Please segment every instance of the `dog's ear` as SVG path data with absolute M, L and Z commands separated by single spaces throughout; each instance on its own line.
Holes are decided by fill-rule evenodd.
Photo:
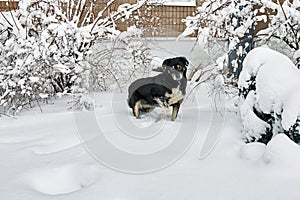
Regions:
M 162 66 L 163 70 L 166 70 L 167 67 L 171 67 L 171 59 L 165 59 L 163 62 Z
M 184 64 L 185 62 L 185 66 L 188 66 L 189 64 L 189 62 L 186 57 L 180 57 L 180 59 Z
M 185 58 L 187 57 L 180 57 L 181 62 L 184 64 L 183 69 L 183 74 L 186 79 L 187 69 L 187 68 L 189 64 L 189 61 Z

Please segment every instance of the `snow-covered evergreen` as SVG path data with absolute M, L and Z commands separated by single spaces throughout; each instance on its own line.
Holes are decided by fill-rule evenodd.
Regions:
M 300 72 L 290 59 L 286 56 L 267 47 L 259 47 L 254 49 L 247 55 L 243 64 L 243 68 L 238 82 L 241 95 L 241 99 L 244 99 L 240 106 L 240 110 L 243 126 L 243 130 L 245 138 L 248 142 L 259 141 L 266 143 L 270 141 L 273 136 L 281 133 L 285 133 L 294 141 L 298 143 L 300 142 L 299 126 L 300 108 L 300 101 L 299 103 L 300 94 L 299 90 L 300 84 Z

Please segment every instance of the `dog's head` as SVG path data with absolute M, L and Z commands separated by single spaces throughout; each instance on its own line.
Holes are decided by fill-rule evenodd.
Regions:
M 163 64 L 162 65 L 164 72 L 168 74 L 175 80 L 181 80 L 182 78 L 186 78 L 187 67 L 189 64 L 188 60 L 184 57 L 174 57 L 176 58 L 171 58 L 164 60 Z

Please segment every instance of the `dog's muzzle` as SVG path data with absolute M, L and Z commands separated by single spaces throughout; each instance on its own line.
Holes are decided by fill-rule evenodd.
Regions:
M 175 80 L 179 80 L 182 79 L 183 75 L 181 72 L 173 72 L 172 74 L 172 78 Z

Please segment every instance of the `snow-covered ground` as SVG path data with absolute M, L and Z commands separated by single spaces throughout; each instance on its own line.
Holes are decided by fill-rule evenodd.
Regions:
M 34 200 L 54 199 L 123 200 L 179 200 L 220 199 L 224 200 L 235 199 L 240 200 L 267 199 L 278 200 L 285 199 L 294 200 L 299 199 L 298 188 L 300 177 L 300 147 L 292 142 L 284 135 L 277 135 L 267 146 L 259 143 L 244 144 L 241 135 L 241 123 L 230 103 L 227 104 L 228 110 L 222 114 L 222 125 L 216 134 L 220 136 L 214 149 L 207 157 L 200 159 L 200 153 L 207 135 L 215 126 L 219 126 L 214 118 L 220 114 L 213 110 L 207 87 L 203 84 L 183 105 L 178 118 L 175 122 L 170 121 L 170 116 L 158 123 L 162 124 L 160 131 L 152 137 L 140 139 L 125 134 L 118 123 L 128 118 L 134 126 L 143 128 L 157 125 L 155 119 L 159 113 L 158 109 L 139 120 L 134 119 L 127 107 L 125 98 L 115 98 L 114 94 L 123 96 L 117 92 L 95 93 L 96 106 L 94 111 L 98 124 L 108 140 L 113 144 L 127 152 L 147 154 L 166 147 L 175 141 L 181 127 L 186 127 L 183 131 L 189 136 L 193 131 L 195 136 L 186 152 L 175 162 L 162 169 L 149 173 L 134 174 L 121 172 L 103 164 L 96 159 L 97 152 L 88 151 L 82 143 L 82 136 L 78 127 L 78 119 L 88 123 L 87 119 L 77 117 L 79 112 L 67 111 L 67 98 L 58 99 L 52 104 L 42 106 L 42 113 L 36 108 L 24 112 L 16 119 L 1 117 L 0 125 L 0 199 L 11 200 L 29 199 Z M 193 126 L 184 126 L 196 119 L 199 123 L 195 130 Z M 143 165 L 139 162 L 130 164 L 137 165 Z M 186 49 L 182 49 L 187 54 L 191 54 Z M 99 142 L 95 137 L 91 142 Z

